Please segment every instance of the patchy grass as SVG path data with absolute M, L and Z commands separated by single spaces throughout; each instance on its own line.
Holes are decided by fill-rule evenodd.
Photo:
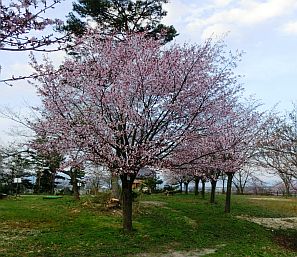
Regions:
M 297 216 L 297 198 L 295 197 L 290 198 L 278 197 L 247 197 L 248 201 L 254 205 L 261 207 L 263 209 L 267 209 L 274 212 L 274 213 L 278 213 L 281 216 Z
M 135 204 L 134 226 L 135 230 L 133 234 L 129 235 L 123 234 L 121 228 L 121 216 L 119 211 L 107 212 L 92 204 L 86 199 L 78 202 L 69 197 L 65 197 L 58 199 L 44 199 L 40 196 L 25 196 L 17 199 L 13 198 L 0 201 L 0 257 L 7 257 L 63 257 L 80 256 L 84 257 L 115 256 L 174 256 L 191 256 L 201 256 L 202 252 L 208 256 L 268 256 L 285 257 L 296 256 L 297 231 L 293 229 L 287 230 L 273 230 L 251 222 L 237 218 L 236 216 L 244 216 L 272 218 L 297 216 L 296 206 L 297 200 L 283 201 L 250 199 L 250 196 L 232 196 L 232 214 L 224 214 L 224 197 L 219 195 L 217 204 L 211 205 L 206 201 L 192 195 L 176 195 L 172 196 L 158 195 L 149 196 L 141 196 Z

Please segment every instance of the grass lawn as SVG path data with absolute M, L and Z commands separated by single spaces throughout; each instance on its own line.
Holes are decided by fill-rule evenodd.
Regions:
M 104 212 L 84 199 L 79 202 L 75 201 L 70 197 L 65 197 L 57 199 L 45 199 L 41 196 L 23 196 L 17 199 L 13 198 L 0 200 L 0 256 L 7 257 L 40 257 L 77 256 L 86 257 L 107 256 L 156 256 L 174 251 L 187 252 L 202 249 L 211 249 L 209 256 L 269 256 L 284 257 L 297 256 L 297 230 L 293 229 L 284 230 L 267 228 L 257 224 L 238 218 L 238 216 L 269 217 L 290 217 L 297 216 L 297 198 L 278 200 L 268 199 L 260 200 L 251 196 L 232 196 L 231 214 L 224 214 L 224 196 L 217 196 L 218 204 L 212 205 L 206 201 L 192 195 L 181 195 L 167 196 L 161 195 L 143 195 L 139 197 L 134 207 L 135 212 L 133 225 L 135 229 L 134 233 L 130 235 L 123 234 L 121 229 L 122 225 L 119 212 Z

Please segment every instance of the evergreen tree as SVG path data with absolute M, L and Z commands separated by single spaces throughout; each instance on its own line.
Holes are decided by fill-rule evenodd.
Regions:
M 77 35 L 82 35 L 85 31 L 87 27 L 87 19 L 90 18 L 97 23 L 103 36 L 113 34 L 119 36 L 123 36 L 128 33 L 133 32 L 141 32 L 146 31 L 151 38 L 162 39 L 164 43 L 171 41 L 174 37 L 178 35 L 177 32 L 173 26 L 166 26 L 159 21 L 168 13 L 162 9 L 162 4 L 168 2 L 168 0 L 138 0 L 134 1 L 130 0 L 78 0 L 78 3 L 73 3 L 73 11 L 81 17 L 76 16 L 72 11 L 68 16 L 67 25 L 63 28 L 67 31 L 73 32 Z

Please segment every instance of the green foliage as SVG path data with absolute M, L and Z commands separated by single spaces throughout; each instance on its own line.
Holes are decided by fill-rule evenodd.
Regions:
M 106 205 L 111 198 L 112 196 L 111 192 L 99 192 L 94 196 L 92 198 L 92 202 L 98 204 Z
M 43 152 L 39 151 L 29 151 L 31 160 L 31 163 L 34 167 L 36 174 L 36 183 L 34 187 L 34 192 L 37 193 L 54 193 L 54 189 L 56 185 L 55 182 L 56 174 L 64 157 L 59 153 L 54 151 Z M 42 139 L 38 138 L 35 142 L 41 142 L 42 144 Z
M 156 192 L 156 188 L 158 184 L 159 185 L 163 183 L 163 181 L 158 177 L 148 177 L 147 179 L 146 177 L 141 185 L 141 189 L 142 189 L 146 187 L 150 193 L 154 193 Z
M 296 235 L 296 230 L 271 230 L 250 222 L 236 218 L 237 215 L 252 215 L 260 217 L 271 217 L 286 216 L 286 210 L 282 210 L 277 207 L 278 203 L 274 200 L 274 205 L 260 206 L 254 201 L 245 196 L 233 196 L 233 213 L 224 215 L 224 196 L 217 196 L 218 204 L 213 205 L 193 195 L 181 195 L 167 196 L 159 194 L 157 195 L 143 195 L 138 203 L 140 205 L 139 212 L 135 213 L 134 232 L 131 236 L 122 233 L 122 222 L 121 215 L 117 212 L 95 211 L 69 197 L 65 197 L 51 201 L 35 196 L 28 196 L 15 199 L 0 200 L 0 256 L 11 257 L 23 256 L 28 257 L 42 257 L 46 256 L 65 257 L 80 256 L 84 257 L 123 256 L 136 256 L 142 253 L 151 253 L 145 256 L 156 256 L 174 251 L 188 251 L 200 249 L 217 249 L 214 253 L 206 256 L 239 256 L 292 257 L 297 255 L 294 246 Z M 293 211 L 297 204 L 297 199 L 293 200 L 288 207 Z
M 168 2 L 168 0 L 139 0 L 135 1 L 129 0 L 79 0 L 78 3 L 73 3 L 73 11 L 79 15 L 83 19 L 90 17 L 99 25 L 103 34 L 120 34 L 122 35 L 131 32 L 141 32 L 146 31 L 150 37 L 163 39 L 164 43 L 171 41 L 178 34 L 173 26 L 167 26 L 159 22 L 167 13 L 162 8 L 162 4 Z M 66 31 L 70 31 L 78 35 L 82 35 L 86 28 L 87 22 L 74 15 L 74 13 L 70 13 L 68 17 L 67 24 L 64 28 Z
M 166 191 L 178 191 L 179 187 L 178 185 L 170 185 L 166 184 L 168 185 L 164 185 L 163 190 Z
M 134 190 L 132 190 L 132 201 L 136 201 L 136 200 L 140 194 L 140 193 Z
M 26 151 L 22 151 L 11 148 L 4 151 L 7 153 L 0 155 L 0 193 L 13 194 L 16 192 L 16 184 L 13 183 L 15 178 L 22 178 L 22 182 L 19 188 L 18 192 L 22 193 L 27 189 L 32 189 L 33 186 L 30 179 L 27 178 L 33 175 L 29 172 L 31 169 L 31 163 L 29 159 Z

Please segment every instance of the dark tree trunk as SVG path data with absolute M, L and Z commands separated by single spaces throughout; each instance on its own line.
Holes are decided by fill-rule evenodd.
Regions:
M 216 187 L 217 181 L 215 180 L 211 180 L 211 192 L 210 203 L 215 203 L 215 197 Z
M 181 182 L 179 182 L 180 186 L 180 193 L 184 192 L 183 191 L 183 183 Z
M 201 193 L 202 195 L 202 199 L 205 199 L 205 180 L 202 180 L 202 189 Z
M 194 188 L 195 195 L 198 195 L 199 193 L 199 183 L 200 179 L 197 177 L 196 176 L 194 180 L 195 182 L 195 190 Z
M 240 186 L 240 194 L 243 195 L 244 193 L 244 187 L 242 186 Z
M 225 194 L 225 178 L 223 174 L 223 181 L 222 194 Z
M 285 182 L 285 189 L 286 195 L 288 198 L 291 194 L 290 193 L 290 184 L 286 184 Z
M 225 209 L 225 213 L 230 213 L 231 201 L 231 195 L 232 185 L 232 181 L 234 174 L 235 173 L 227 173 L 227 190 L 226 194 Z
M 122 185 L 122 201 L 123 221 L 123 228 L 124 232 L 128 232 L 128 233 L 132 231 L 132 186 L 135 176 L 130 174 L 124 174 L 119 177 L 121 177 Z
M 41 178 L 41 172 L 39 171 L 37 171 L 37 177 L 35 187 L 35 194 L 36 192 L 39 196 L 40 192 Z
M 185 190 L 185 194 L 188 194 L 188 187 L 189 183 L 188 182 L 184 182 Z
M 77 183 L 78 185 L 77 174 L 77 169 L 75 168 L 71 168 L 70 172 L 71 178 L 72 183 L 73 195 L 76 200 L 80 200 L 79 189 Z
M 116 175 L 112 175 L 111 180 L 111 189 L 112 197 L 118 199 L 120 199 L 120 193 L 118 180 L 118 176 Z
M 50 193 L 53 194 L 55 193 L 55 189 L 54 191 L 55 187 L 55 181 L 56 171 L 54 170 L 52 171 L 51 172 L 51 184 Z

